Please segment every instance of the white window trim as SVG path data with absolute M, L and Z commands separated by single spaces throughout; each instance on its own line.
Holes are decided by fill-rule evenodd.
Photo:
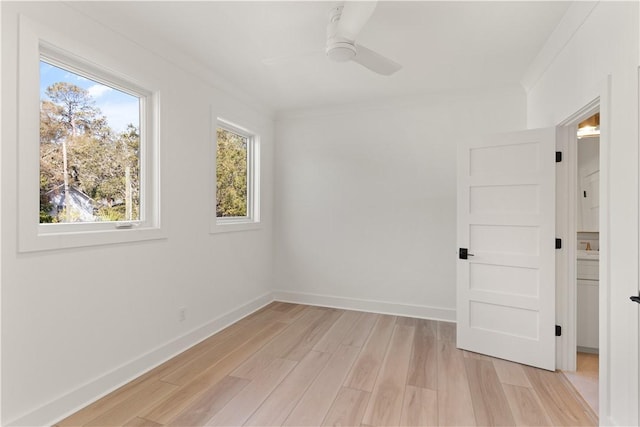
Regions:
M 25 252 L 110 244 L 167 238 L 166 228 L 160 223 L 160 157 L 159 122 L 159 92 L 147 89 L 133 79 L 102 65 L 95 57 L 95 47 L 83 46 L 76 40 L 70 40 L 22 16 L 20 20 L 19 53 L 18 118 L 19 129 L 18 140 L 18 251 Z M 82 75 L 86 74 L 93 79 L 141 97 L 140 198 L 140 221 L 122 222 L 109 222 L 58 224 L 39 224 L 39 121 L 40 87 L 39 64 L 41 59 Z
M 210 144 L 212 171 L 210 181 L 211 204 L 210 209 L 210 233 L 233 232 L 261 229 L 260 214 L 260 137 L 255 132 L 214 115 L 212 107 L 211 122 L 211 133 Z M 246 217 L 232 217 L 218 218 L 216 211 L 217 202 L 216 198 L 217 188 L 217 128 L 222 128 L 248 138 L 247 173 L 248 173 L 247 182 L 248 187 L 247 192 L 248 204 Z

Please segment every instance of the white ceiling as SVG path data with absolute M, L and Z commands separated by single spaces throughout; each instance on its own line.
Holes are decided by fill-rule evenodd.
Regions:
M 381 1 L 356 41 L 402 64 L 403 69 L 391 77 L 377 75 L 352 62 L 332 63 L 324 56 L 325 34 L 329 10 L 342 2 L 329 1 L 241 2 L 152 2 L 72 2 L 74 7 L 157 52 L 166 45 L 165 56 L 175 49 L 191 57 L 268 107 L 279 110 L 342 104 L 438 91 L 508 86 L 517 84 L 569 6 L 569 1 L 501 1 L 493 2 Z

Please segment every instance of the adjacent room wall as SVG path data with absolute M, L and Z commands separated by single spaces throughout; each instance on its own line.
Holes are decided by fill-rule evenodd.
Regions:
M 276 257 L 275 280 L 276 297 L 286 300 L 449 320 L 455 320 L 456 210 L 456 146 L 458 141 L 482 134 L 523 129 L 525 125 L 525 97 L 521 87 L 477 92 L 449 93 L 323 110 L 287 112 L 277 120 L 276 223 Z
M 42 425 L 51 423 L 187 347 L 269 301 L 272 279 L 273 119 L 258 106 L 247 105 L 187 71 L 164 60 L 77 13 L 70 6 L 59 3 L 2 3 L 2 144 L 1 148 L 2 240 L 2 424 Z M 146 76 L 160 91 L 161 100 L 163 216 L 168 225 L 168 239 L 137 243 L 17 254 L 16 205 L 10 202 L 29 195 L 17 194 L 16 66 L 18 11 L 42 25 L 46 25 L 121 62 L 123 72 L 132 77 Z M 210 106 L 215 114 L 260 133 L 262 148 L 262 229 L 248 232 L 209 234 L 210 162 Z M 187 320 L 179 322 L 178 307 L 187 307 Z
M 600 345 L 601 357 L 600 422 L 604 424 L 638 425 L 638 412 L 638 306 L 628 301 L 630 296 L 638 293 L 638 64 L 639 35 L 637 2 L 600 2 L 595 7 L 583 4 L 574 6 L 575 17 L 580 17 L 579 8 L 588 7 L 568 42 L 555 46 L 547 45 L 542 52 L 556 50 L 555 58 L 547 64 L 534 63 L 532 69 L 543 70 L 530 79 L 531 84 L 528 94 L 528 127 L 556 126 L 602 94 L 609 77 L 611 84 L 611 96 L 601 108 L 603 122 L 601 126 L 608 139 L 601 147 L 601 154 L 608 176 L 601 175 L 601 179 L 609 179 L 609 185 L 601 190 L 601 194 L 608 194 L 608 206 L 601 205 L 601 294 L 601 338 L 604 325 L 608 339 Z M 571 20 L 564 19 L 567 28 Z M 609 284 L 608 288 L 602 288 L 604 282 Z M 603 214 L 607 209 L 609 213 L 608 218 Z

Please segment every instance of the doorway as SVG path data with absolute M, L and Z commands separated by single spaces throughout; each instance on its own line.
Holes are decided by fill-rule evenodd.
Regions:
M 574 370 L 564 370 L 565 375 L 595 412 L 598 413 L 599 405 L 598 393 L 599 365 L 599 268 L 600 246 L 599 232 L 600 194 L 600 116 L 599 111 L 578 123 L 575 137 L 572 143 L 576 156 L 570 156 L 575 166 L 575 184 L 573 193 L 575 197 L 575 213 L 574 220 L 576 231 L 574 242 L 569 241 L 568 245 L 574 244 L 576 251 L 575 261 L 576 265 L 575 295 L 576 315 L 576 365 Z

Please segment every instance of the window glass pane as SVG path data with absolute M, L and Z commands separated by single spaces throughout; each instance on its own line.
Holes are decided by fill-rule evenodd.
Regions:
M 216 217 L 246 217 L 248 210 L 248 182 L 247 178 L 248 148 L 249 138 L 222 128 L 217 128 L 217 137 L 216 168 L 217 179 L 216 202 Z
M 40 64 L 40 223 L 96 222 L 105 221 L 134 221 L 140 219 L 140 98 L 43 61 Z

